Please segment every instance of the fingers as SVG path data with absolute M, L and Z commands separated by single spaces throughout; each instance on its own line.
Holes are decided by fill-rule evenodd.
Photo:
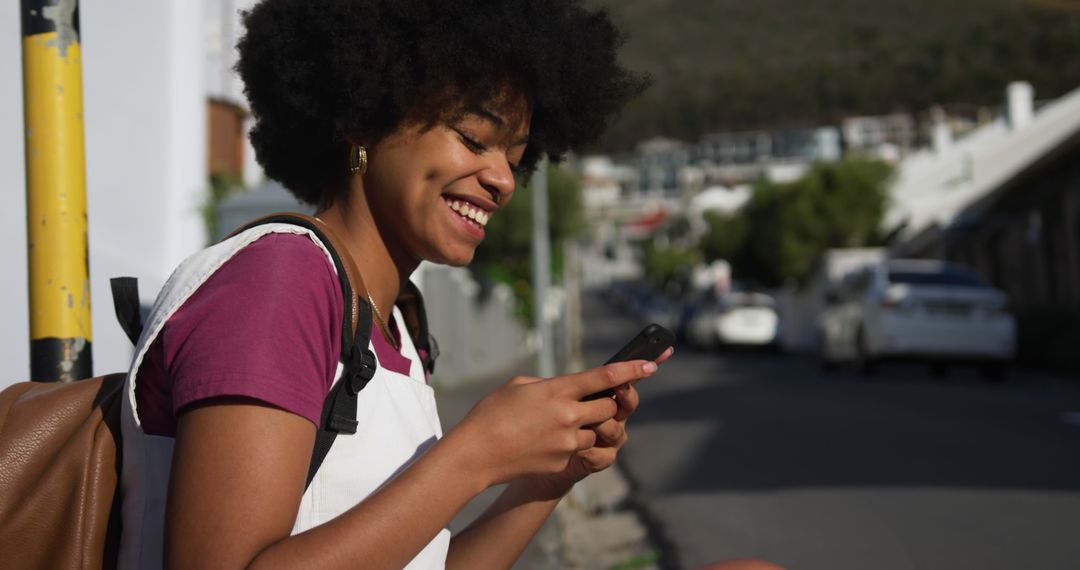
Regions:
M 612 447 L 595 447 L 576 452 L 586 465 L 589 472 L 596 472 L 607 468 L 614 464 L 617 456 L 617 449 Z
M 587 450 L 598 444 L 598 437 L 596 432 L 590 429 L 579 429 L 577 436 L 578 440 L 577 445 L 577 451 Z
M 638 392 L 632 385 L 628 384 L 620 387 L 616 389 L 616 401 L 618 405 L 618 410 L 613 418 L 618 421 L 625 421 L 637 408 L 640 402 L 640 397 Z
M 513 385 L 522 385 L 531 384 L 543 381 L 543 378 L 527 376 L 518 376 L 509 380 L 506 384 Z
M 557 383 L 576 399 L 580 399 L 588 395 L 605 390 L 614 388 L 632 381 L 640 380 L 653 374 L 657 369 L 657 364 L 649 361 L 637 360 L 610 364 L 575 374 L 559 377 L 551 380 Z
M 597 425 L 593 429 L 597 436 L 596 446 L 601 447 L 611 447 L 617 449 L 623 447 L 628 439 L 628 435 L 626 431 L 624 423 L 616 420 L 610 420 Z
M 619 405 L 609 397 L 599 399 L 581 402 L 577 404 L 580 415 L 574 423 L 579 426 L 588 426 L 602 423 L 614 418 L 619 411 Z

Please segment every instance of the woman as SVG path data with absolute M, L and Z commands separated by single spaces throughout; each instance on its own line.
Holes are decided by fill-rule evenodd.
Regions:
M 372 342 L 380 370 L 358 397 L 358 434 L 338 439 L 307 490 L 304 485 L 322 401 L 340 373 L 342 293 L 326 254 L 306 233 L 279 228 L 244 233 L 196 255 L 175 272 L 154 307 L 132 369 L 124 428 L 122 564 L 133 567 L 414 567 L 509 568 L 563 495 L 582 477 L 610 466 L 626 440 L 626 421 L 639 402 L 632 384 L 656 371 L 656 362 L 630 361 L 553 379 L 515 378 L 482 400 L 456 428 L 442 437 L 431 392 L 393 302 L 420 260 L 465 266 L 484 237 L 484 224 L 512 199 L 516 172 L 529 172 L 543 154 L 556 157 L 595 138 L 613 113 L 644 84 L 616 63 L 619 34 L 603 14 L 587 11 L 574 0 L 445 2 L 388 0 L 266 0 L 245 14 L 238 66 L 256 121 L 251 138 L 260 164 L 302 201 L 319 206 L 320 222 L 343 239 L 366 284 L 373 313 Z M 444 528 L 462 507 L 485 488 L 508 482 L 505 492 L 473 525 L 452 539 Z M 585 395 L 618 386 L 616 398 L 582 401 Z

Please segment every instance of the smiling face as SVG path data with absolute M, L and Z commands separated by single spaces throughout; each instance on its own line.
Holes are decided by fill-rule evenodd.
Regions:
M 374 221 L 392 256 L 459 266 L 468 264 L 485 235 L 483 225 L 511 200 L 515 185 L 514 171 L 527 145 L 530 111 L 523 99 L 488 108 L 465 108 L 449 120 L 432 125 L 407 125 L 390 134 L 368 149 L 369 165 L 363 180 L 363 190 Z

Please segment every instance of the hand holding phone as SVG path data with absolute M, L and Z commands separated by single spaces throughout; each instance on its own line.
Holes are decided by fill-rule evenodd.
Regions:
M 633 360 L 643 360 L 656 361 L 669 348 L 675 343 L 675 336 L 670 330 L 654 323 L 647 326 L 609 359 L 605 364 Z M 615 394 L 613 388 L 585 396 L 584 400 L 591 400 L 605 397 L 612 398 Z

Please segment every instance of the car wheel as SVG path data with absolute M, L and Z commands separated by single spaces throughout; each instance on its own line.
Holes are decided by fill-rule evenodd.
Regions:
M 856 364 L 858 372 L 865 377 L 873 376 L 876 373 L 877 363 L 869 351 L 863 330 L 861 328 L 857 334 L 856 347 Z
M 709 341 L 708 348 L 711 352 L 722 352 L 724 347 L 722 340 L 721 340 L 719 332 L 713 330 L 712 333 L 709 337 Z

